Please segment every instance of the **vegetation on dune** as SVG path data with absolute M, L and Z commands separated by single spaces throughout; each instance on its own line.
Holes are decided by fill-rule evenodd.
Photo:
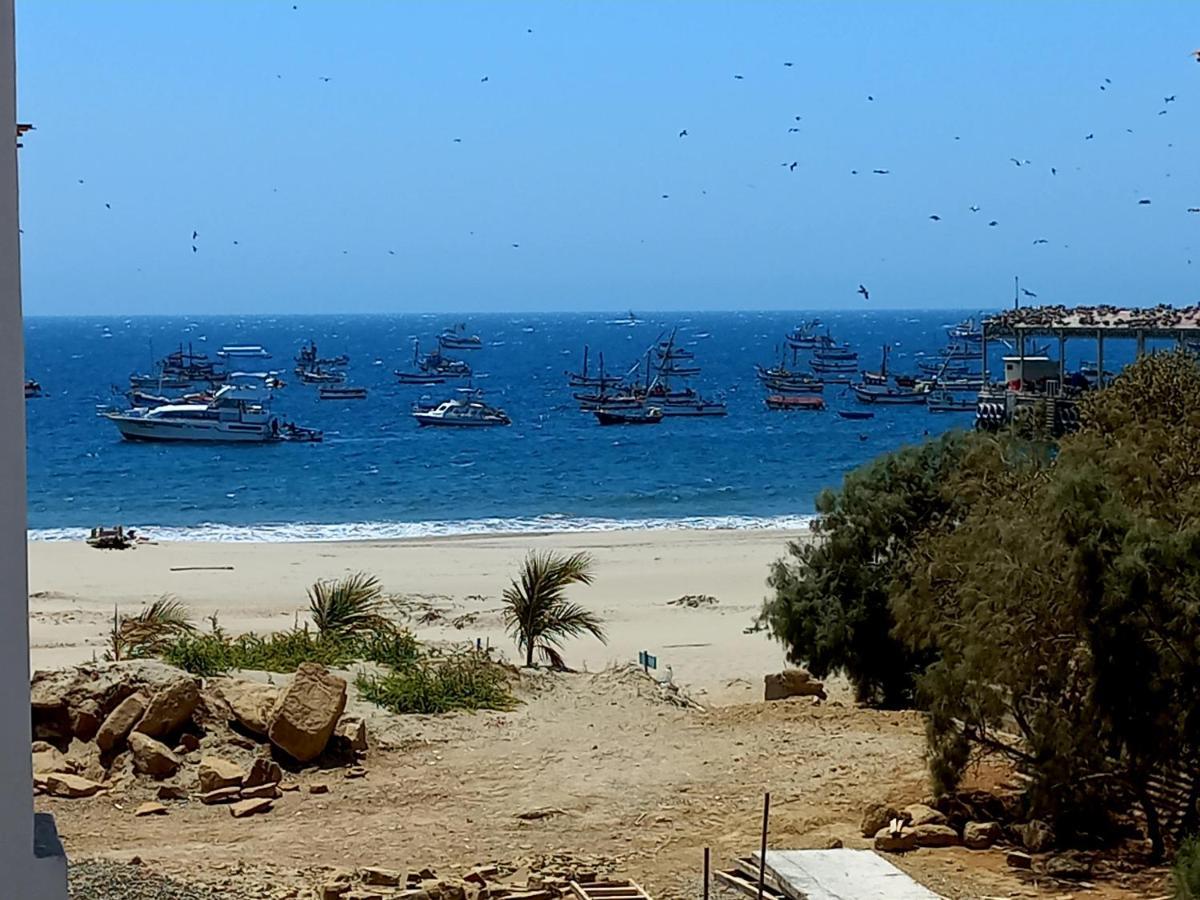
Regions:
M 504 610 L 503 615 L 506 628 L 515 639 L 519 650 L 524 654 L 526 667 L 533 667 L 535 654 L 540 654 L 555 668 L 566 667 L 560 651 L 564 639 L 589 633 L 602 642 L 607 642 L 601 619 L 594 613 L 566 599 L 565 590 L 573 584 L 591 585 L 593 579 L 591 557 L 585 553 L 566 555 L 550 552 L 530 552 L 522 563 L 518 579 L 512 581 L 503 593 Z
M 1180 769 L 1200 775 L 1200 453 L 1200 364 L 1185 354 L 1160 354 L 1143 359 L 1080 404 L 1081 428 L 1051 448 L 1011 430 L 994 436 L 960 434 L 897 452 L 847 477 L 843 490 L 822 500 L 821 542 L 812 548 L 791 548 L 792 559 L 775 564 L 764 617 L 793 660 L 807 662 L 816 672 L 845 671 L 862 699 L 883 704 L 912 699 L 926 711 L 931 776 L 939 791 L 955 787 L 972 758 L 982 753 L 1000 753 L 1029 775 L 1028 812 L 1054 821 L 1060 834 L 1105 838 L 1111 811 L 1141 808 L 1155 854 L 1198 827 L 1196 797 L 1187 798 L 1185 816 L 1166 824 L 1149 787 L 1156 774 Z
M 355 683 L 361 697 L 395 713 L 438 713 L 452 710 L 509 709 L 516 704 L 509 690 L 507 673 L 504 669 L 479 653 L 470 651 L 460 654 L 438 657 L 425 656 L 403 667 L 394 668 L 382 675 L 358 674 Z
M 323 635 L 349 636 L 375 632 L 388 625 L 388 621 L 379 613 L 384 595 L 376 576 L 360 572 L 337 580 L 318 581 L 308 589 L 311 617 L 316 630 Z
M 164 595 L 154 601 L 136 616 L 125 616 L 115 609 L 112 628 L 109 633 L 105 659 L 116 661 L 133 657 L 157 654 L 173 642 L 194 632 L 185 605 L 168 595 Z

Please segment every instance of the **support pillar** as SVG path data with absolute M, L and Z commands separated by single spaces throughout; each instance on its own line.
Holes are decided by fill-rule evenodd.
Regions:
M 1103 331 L 1097 330 L 1097 387 L 1104 387 L 1104 375 L 1105 371 L 1104 358 L 1104 338 Z
M 0 589 L 0 883 L 0 895 L 25 900 L 67 900 L 66 860 L 50 814 L 34 815 L 32 785 L 26 521 L 26 460 L 23 334 L 20 269 L 14 0 L 0 0 L 0 420 L 6 424 L 0 431 Z
M 1065 346 L 1066 342 L 1065 333 L 1060 331 L 1058 337 L 1059 373 L 1060 392 L 1065 385 Z

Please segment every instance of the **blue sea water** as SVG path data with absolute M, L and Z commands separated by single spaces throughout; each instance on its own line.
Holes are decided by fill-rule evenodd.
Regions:
M 392 370 L 410 366 L 414 337 L 432 349 L 437 333 L 456 319 L 443 315 L 251 317 L 27 318 L 26 371 L 42 383 L 47 396 L 28 401 L 28 523 L 33 537 L 68 537 L 99 523 L 138 526 L 161 538 L 288 539 L 389 537 L 447 533 L 689 525 L 697 527 L 794 525 L 807 519 L 820 489 L 839 484 L 844 473 L 882 452 L 952 427 L 971 427 L 972 414 L 933 414 L 921 407 L 879 407 L 872 421 L 842 420 L 832 410 L 857 406 L 842 386 L 827 387 L 825 413 L 767 411 L 752 365 L 778 361 L 785 332 L 816 314 L 837 338 L 858 347 L 863 368 L 877 368 L 883 343 L 892 345 L 892 371 L 904 371 L 945 343 L 945 328 L 971 312 L 740 312 L 644 315 L 644 324 L 611 325 L 612 314 L 475 315 L 468 327 L 485 339 L 484 349 L 458 354 L 470 360 L 488 401 L 507 410 L 514 425 L 495 429 L 420 429 L 409 413 L 414 399 L 449 397 L 453 388 L 398 386 Z M 260 343 L 272 351 L 273 359 L 244 366 L 282 368 L 287 385 L 273 404 L 280 417 L 325 430 L 321 444 L 225 445 L 124 443 L 113 424 L 95 415 L 97 404 L 113 403 L 112 389 L 184 341 L 211 355 L 223 344 Z M 678 342 L 694 351 L 703 372 L 691 382 L 705 394 L 724 394 L 731 411 L 725 419 L 670 419 L 652 428 L 602 427 L 575 406 L 563 371 L 578 368 L 584 343 L 614 371 L 632 365 L 664 330 L 678 327 Z M 350 354 L 349 383 L 369 388 L 367 401 L 325 402 L 290 374 L 295 351 L 308 339 L 316 340 L 323 355 Z

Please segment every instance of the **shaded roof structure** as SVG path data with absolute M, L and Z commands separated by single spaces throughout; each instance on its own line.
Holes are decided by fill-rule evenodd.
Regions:
M 983 322 L 985 336 L 992 337 L 1024 335 L 1066 336 L 1075 335 L 1094 337 L 1101 332 L 1110 337 L 1200 337 L 1200 305 L 1177 307 L 1163 304 L 1153 307 L 1120 307 L 1108 305 L 1065 307 L 1061 305 L 1016 308 L 986 317 Z

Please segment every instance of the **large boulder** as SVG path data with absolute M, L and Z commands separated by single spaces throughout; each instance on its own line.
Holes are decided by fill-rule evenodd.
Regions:
M 796 696 L 816 696 L 823 700 L 827 697 L 822 682 L 813 679 L 809 672 L 803 669 L 787 669 L 782 672 L 769 674 L 764 677 L 765 690 L 764 699 L 768 701 L 784 699 Z
M 278 763 L 272 760 L 260 757 L 255 759 L 250 769 L 242 783 L 244 787 L 252 788 L 265 785 L 278 785 L 282 780 L 282 768 Z
M 928 823 L 914 826 L 911 831 L 919 847 L 940 847 L 957 846 L 960 842 L 959 836 L 955 830 L 947 825 Z
M 230 718 L 248 732 L 254 735 L 263 737 L 267 735 L 271 713 L 279 694 L 279 689 L 273 685 L 230 679 L 221 679 L 213 685 L 229 710 Z
M 212 756 L 204 756 L 200 761 L 197 771 L 200 792 L 206 794 L 220 789 L 241 787 L 244 781 L 245 773 L 238 765 L 220 757 Z
M 915 833 L 911 829 L 903 828 L 894 831 L 889 827 L 884 827 L 878 831 L 874 837 L 873 844 L 874 850 L 891 853 L 907 852 L 916 849 L 918 845 Z
M 887 804 L 873 803 L 864 808 L 861 824 L 861 833 L 863 837 L 871 838 L 881 829 L 887 827 L 893 819 L 899 818 L 900 813 Z
M 38 743 L 32 753 L 32 769 L 34 774 L 65 773 L 73 773 L 74 767 L 64 754 L 48 744 Z
M 97 732 L 95 742 L 102 753 L 110 752 L 119 746 L 127 737 L 144 714 L 147 700 L 141 693 L 135 693 L 124 698 L 106 717 Z
M 963 832 L 963 844 L 970 849 L 988 849 L 1001 838 L 1001 829 L 998 823 L 992 822 L 976 822 L 972 821 L 965 824 Z
M 1018 827 L 1017 832 L 1025 849 L 1034 853 L 1042 852 L 1051 848 L 1055 841 L 1054 833 L 1050 826 L 1042 820 L 1034 819 Z
M 190 719 L 200 700 L 198 681 L 193 676 L 183 675 L 154 693 L 142 717 L 134 727 L 134 731 L 155 738 L 166 736 L 175 733 Z
M 917 803 L 904 807 L 901 811 L 901 817 L 910 825 L 914 827 L 924 825 L 947 825 L 947 818 L 943 813 L 924 804 Z
M 105 789 L 104 785 L 79 776 L 65 773 L 49 773 L 43 776 L 46 791 L 52 795 L 67 798 L 80 798 L 89 797 Z
M 135 772 L 157 778 L 163 778 L 174 774 L 182 764 L 179 758 L 164 744 L 142 733 L 135 731 L 129 735 L 128 742 Z
M 303 763 L 315 759 L 325 748 L 345 707 L 347 695 L 347 685 L 344 679 L 331 674 L 321 665 L 314 663 L 302 663 L 287 686 L 280 694 L 270 716 L 268 736 L 272 743 L 297 761 Z
M 94 715 L 101 721 L 124 699 L 139 689 L 151 694 L 185 674 L 180 670 L 156 660 L 129 660 L 117 662 L 90 663 L 64 669 L 36 672 L 31 681 L 31 713 L 34 738 L 65 742 L 75 735 L 74 727 L 86 728 L 89 715 Z M 96 706 L 94 711 L 88 701 Z
M 72 735 L 80 740 L 89 741 L 95 736 L 104 718 L 102 711 L 98 703 L 91 699 L 83 700 L 78 706 L 73 707 L 68 710 L 68 717 Z

